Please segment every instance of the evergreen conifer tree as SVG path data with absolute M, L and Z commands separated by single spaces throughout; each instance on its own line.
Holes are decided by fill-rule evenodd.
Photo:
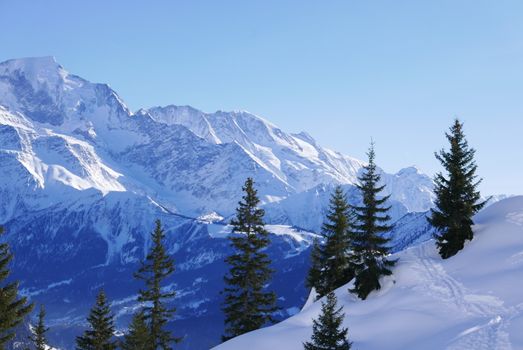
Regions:
M 9 265 L 13 258 L 7 243 L 0 243 L 0 350 L 4 350 L 8 342 L 12 340 L 15 336 L 15 329 L 33 309 L 33 304 L 29 304 L 26 297 L 18 297 L 18 291 L 19 283 L 14 281 L 10 282 L 6 281 L 10 273 Z M 0 239 L 5 231 L 0 226 Z
M 391 269 L 397 261 L 386 259 L 389 252 L 389 248 L 386 244 L 391 240 L 383 236 L 383 233 L 390 231 L 393 228 L 387 224 L 390 220 L 388 213 L 390 207 L 385 207 L 384 205 L 390 196 L 379 198 L 378 195 L 386 187 L 379 185 L 381 177 L 377 169 L 375 162 L 375 156 L 374 145 L 372 142 L 368 154 L 368 163 L 364 168 L 363 174 L 359 178 L 359 183 L 357 187 L 361 193 L 362 197 L 362 206 L 353 206 L 356 217 L 356 221 L 354 233 L 354 240 L 355 266 L 356 274 L 354 288 L 350 291 L 356 293 L 361 299 L 365 299 L 371 291 L 381 289 L 379 280 L 382 275 L 392 275 Z
M 149 337 L 149 328 L 146 322 L 145 316 L 142 310 L 139 313 L 135 314 L 133 318 L 129 327 L 129 330 L 122 344 L 122 350 L 147 350 L 151 349 L 151 343 Z
M 436 208 L 431 210 L 429 221 L 439 232 L 437 236 L 437 245 L 441 256 L 444 260 L 454 255 L 463 248 L 466 240 L 472 240 L 473 232 L 471 227 L 473 223 L 472 219 L 473 215 L 483 208 L 486 202 L 480 202 L 481 195 L 477 188 L 482 179 L 477 180 L 477 166 L 474 160 L 475 150 L 469 147 L 463 131 L 463 124 L 457 118 L 446 136 L 450 144 L 450 148 L 448 152 L 443 149 L 435 155 L 447 172 L 447 177 L 440 172 L 435 177 Z
M 236 218 L 231 221 L 233 232 L 229 239 L 234 250 L 233 254 L 226 258 L 226 262 L 230 265 L 229 273 L 224 278 L 226 285 L 224 292 L 225 296 L 224 307 L 226 329 L 225 334 L 222 338 L 224 341 L 247 332 L 258 329 L 268 322 L 273 322 L 272 314 L 277 310 L 275 293 L 266 291 L 265 286 L 271 279 L 273 271 L 270 267 L 271 262 L 267 254 L 263 251 L 270 243 L 263 221 L 264 211 L 258 207 L 259 202 L 252 178 L 248 178 L 243 187 L 244 195 L 236 211 Z
M 76 346 L 78 350 L 116 350 L 116 341 L 113 340 L 114 328 L 114 320 L 107 302 L 105 293 L 102 289 L 97 296 L 95 304 L 91 310 L 87 320 L 89 324 L 89 329 L 84 332 L 83 335 L 76 338 Z
M 322 233 L 326 241 L 323 253 L 324 255 L 325 266 L 323 270 L 323 277 L 326 290 L 320 291 L 321 296 L 349 282 L 354 276 L 354 272 L 351 260 L 351 251 L 352 247 L 351 243 L 353 224 L 353 214 L 347 201 L 346 196 L 341 186 L 337 186 L 331 198 L 329 211 L 326 217 L 326 221 L 322 227 Z
M 354 270 L 352 262 L 352 246 L 351 246 L 353 222 L 353 213 L 347 201 L 346 196 L 341 186 L 337 186 L 334 191 L 330 200 L 329 212 L 327 214 L 326 219 L 322 227 L 322 233 L 325 243 L 323 246 L 316 242 L 311 253 L 311 266 L 307 280 L 309 286 L 314 287 L 320 297 L 350 281 L 354 276 Z
M 351 347 L 351 343 L 347 340 L 348 329 L 342 327 L 344 317 L 343 308 L 341 307 L 337 308 L 337 300 L 335 294 L 332 292 L 328 292 L 326 302 L 322 302 L 322 312 L 318 319 L 313 321 L 313 333 L 310 342 L 304 343 L 304 350 L 349 350 Z
M 41 305 L 40 310 L 38 314 L 38 320 L 36 325 L 33 331 L 35 333 L 31 336 L 29 338 L 33 344 L 36 350 L 47 350 L 47 343 L 46 334 L 49 329 L 45 325 L 45 309 L 43 305 Z
M 145 261 L 135 275 L 135 277 L 145 282 L 146 289 L 140 290 L 138 301 L 144 303 L 144 314 L 149 326 L 149 332 L 151 345 L 153 350 L 161 349 L 166 350 L 172 349 L 172 342 L 179 343 L 182 339 L 174 336 L 166 328 L 167 323 L 172 317 L 176 309 L 174 308 L 169 308 L 165 305 L 166 301 L 173 299 L 175 295 L 175 291 L 162 291 L 162 282 L 175 271 L 173 259 L 168 254 L 164 245 L 165 234 L 162 228 L 160 220 L 157 220 L 155 229 L 152 234 L 152 246 L 150 249 Z

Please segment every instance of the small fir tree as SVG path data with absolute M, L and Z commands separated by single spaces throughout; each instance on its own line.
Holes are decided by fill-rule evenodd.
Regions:
M 9 342 L 15 337 L 15 329 L 33 309 L 33 304 L 29 304 L 26 297 L 19 297 L 18 292 L 19 283 L 15 281 L 7 282 L 10 273 L 9 266 L 13 258 L 7 243 L 0 243 L 0 350 L 4 350 Z M 0 239 L 4 232 L 3 227 L 0 227 Z
M 326 289 L 319 291 L 321 296 L 349 282 L 354 276 L 354 272 L 351 260 L 351 253 L 352 247 L 351 243 L 353 224 L 353 214 L 347 201 L 346 196 L 341 186 L 337 186 L 331 198 L 329 211 L 326 217 L 326 221 L 322 227 L 322 233 L 325 238 L 326 243 L 323 251 L 324 259 L 323 279 Z
M 89 328 L 82 334 L 84 335 L 76 337 L 76 346 L 78 350 L 114 350 L 117 348 L 116 341 L 113 340 L 113 336 L 115 328 L 114 323 L 114 318 L 107 302 L 105 293 L 102 289 L 97 296 L 95 304 L 91 310 L 87 320 L 89 324 Z
M 313 321 L 313 333 L 310 342 L 304 343 L 304 350 L 347 350 L 351 349 L 351 343 L 347 340 L 348 328 L 342 328 L 344 318 L 343 307 L 337 307 L 337 300 L 334 292 L 327 293 L 326 301 L 322 303 L 322 309 L 321 314 L 318 319 Z
M 172 343 L 179 343 L 183 338 L 174 337 L 166 327 L 167 323 L 173 316 L 176 309 L 167 307 L 166 302 L 173 299 L 176 293 L 173 291 L 166 291 L 162 290 L 162 284 L 175 270 L 173 259 L 169 256 L 164 246 L 165 234 L 162 228 L 160 220 L 157 220 L 155 229 L 152 235 L 152 245 L 145 261 L 135 275 L 136 278 L 144 281 L 146 288 L 140 291 L 138 301 L 144 303 L 144 315 L 149 325 L 149 330 L 151 349 L 155 350 L 159 349 L 168 350 L 172 349 Z
M 477 188 L 481 181 L 476 174 L 477 166 L 474 160 L 475 150 L 469 147 L 463 131 L 463 124 L 457 118 L 446 136 L 450 144 L 450 148 L 448 152 L 443 149 L 435 155 L 447 172 L 447 177 L 440 172 L 436 175 L 434 180 L 435 184 L 436 206 L 431 212 L 430 222 L 440 233 L 436 235 L 439 252 L 443 259 L 453 256 L 464 247 L 465 240 L 473 240 L 472 221 L 472 216 L 484 207 L 487 201 L 480 201 L 481 195 Z
M 33 344 L 36 350 L 47 350 L 47 343 L 46 334 L 49 329 L 45 325 L 45 317 L 46 313 L 43 305 L 41 305 L 40 310 L 38 314 L 38 320 L 36 325 L 33 330 L 33 334 L 29 338 Z
M 341 186 L 337 186 L 334 191 L 330 200 L 329 212 L 327 214 L 326 219 L 322 227 L 322 233 L 325 243 L 323 246 L 316 242 L 311 253 L 311 266 L 307 280 L 308 287 L 314 287 L 320 297 L 350 281 L 354 276 L 354 269 L 352 261 L 352 247 L 351 242 L 352 238 L 353 218 L 353 213 L 347 201 L 346 196 Z
M 363 174 L 359 178 L 359 183 L 357 187 L 361 193 L 362 199 L 362 206 L 352 206 L 356 214 L 356 221 L 354 233 L 354 240 L 355 266 L 356 274 L 354 288 L 350 291 L 356 293 L 361 299 L 365 299 L 371 291 L 381 289 L 379 280 L 382 275 L 392 275 L 391 269 L 397 261 L 386 259 L 389 254 L 389 248 L 387 245 L 390 240 L 382 235 L 392 229 L 388 224 L 390 217 L 387 213 L 391 207 L 384 206 L 390 196 L 379 198 L 379 193 L 384 190 L 385 186 L 380 186 L 379 184 L 381 177 L 377 169 L 375 162 L 375 156 L 374 145 L 372 142 L 368 154 L 368 163 L 364 168 Z
M 225 314 L 225 334 L 222 338 L 224 341 L 247 332 L 258 329 L 268 322 L 273 322 L 272 314 L 277 310 L 275 293 L 266 291 L 265 286 L 270 282 L 273 271 L 270 267 L 271 262 L 264 250 L 270 243 L 263 221 L 264 211 L 258 207 L 259 201 L 252 177 L 248 178 L 243 187 L 244 195 L 236 211 L 236 218 L 231 221 L 233 235 L 229 239 L 234 250 L 233 254 L 226 258 L 226 262 L 230 265 L 229 273 L 224 278 L 226 285 L 224 291 L 225 297 L 223 310 Z
M 127 333 L 121 346 L 123 350 L 146 350 L 151 349 L 151 343 L 149 337 L 149 328 L 147 324 L 145 316 L 143 311 L 138 312 L 140 313 L 135 314 L 132 320 Z

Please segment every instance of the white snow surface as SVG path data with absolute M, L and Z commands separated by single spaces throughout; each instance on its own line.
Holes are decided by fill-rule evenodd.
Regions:
M 383 289 L 373 293 L 363 302 L 347 292 L 350 284 L 336 290 L 339 304 L 343 306 L 346 315 L 344 326 L 349 328 L 349 337 L 354 349 L 363 350 L 420 350 L 460 349 L 465 350 L 497 350 L 523 349 L 523 294 L 521 290 L 523 278 L 523 195 L 503 200 L 490 206 L 475 217 L 475 238 L 466 244 L 465 248 L 455 256 L 446 260 L 441 259 L 432 240 L 398 253 L 399 260 L 392 277 L 387 277 L 382 280 Z M 306 306 L 300 313 L 276 325 L 240 336 L 214 348 L 218 350 L 255 350 L 278 349 L 294 350 L 303 349 L 302 342 L 309 340 L 312 332 L 312 320 L 318 317 L 321 309 L 321 300 Z
M 317 234 L 286 225 L 265 225 L 265 229 L 270 233 L 281 236 L 289 240 L 293 247 L 293 249 L 289 251 L 286 257 L 287 258 L 297 255 L 311 246 L 315 239 L 319 239 L 322 237 Z M 231 233 L 232 229 L 232 225 L 227 225 L 209 224 L 208 229 L 209 235 L 213 238 L 223 238 L 228 237 Z

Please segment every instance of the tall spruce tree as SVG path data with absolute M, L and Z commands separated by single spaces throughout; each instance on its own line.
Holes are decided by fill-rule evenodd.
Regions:
M 342 328 L 342 324 L 344 319 L 343 307 L 337 307 L 337 300 L 335 294 L 332 292 L 328 292 L 326 301 L 322 303 L 322 309 L 321 314 L 318 319 L 313 321 L 313 333 L 310 342 L 304 343 L 304 350 L 347 350 L 351 349 L 351 343 L 347 340 L 348 328 Z
M 166 302 L 173 299 L 176 293 L 173 291 L 166 291 L 162 290 L 162 282 L 175 271 L 173 258 L 168 255 L 164 245 L 165 234 L 162 228 L 160 220 L 156 220 L 156 227 L 151 236 L 152 244 L 146 259 L 142 264 L 135 276 L 136 278 L 144 281 L 146 288 L 140 291 L 138 301 L 144 303 L 144 315 L 149 325 L 150 341 L 152 350 L 162 349 L 167 350 L 172 349 L 172 343 L 179 343 L 183 338 L 175 337 L 166 328 L 167 323 L 173 316 L 176 309 L 167 307 Z
M 7 243 L 0 243 L 0 350 L 4 350 L 9 342 L 15 337 L 15 329 L 33 309 L 33 304 L 29 304 L 26 297 L 18 297 L 18 291 L 19 284 L 15 281 L 7 282 L 10 273 L 9 266 L 13 258 Z M 3 227 L 0 226 L 0 239 L 4 232 Z
M 336 186 L 330 201 L 329 211 L 326 216 L 326 219 L 322 227 L 322 233 L 325 243 L 323 246 L 316 242 L 311 253 L 311 266 L 307 280 L 309 286 L 314 287 L 320 297 L 350 281 L 354 276 L 354 269 L 352 261 L 352 245 L 351 245 L 354 214 L 349 205 L 345 194 L 341 186 Z
M 436 206 L 431 212 L 430 223 L 440 232 L 436 236 L 440 255 L 444 259 L 451 257 L 463 248 L 465 241 L 473 239 L 473 232 L 471 227 L 473 223 L 472 216 L 484 207 L 486 201 L 480 202 L 481 195 L 477 188 L 481 181 L 476 174 L 477 166 L 474 160 L 475 150 L 469 147 L 463 131 L 463 123 L 456 119 L 450 129 L 450 133 L 445 133 L 451 147 L 448 152 L 443 149 L 435 155 L 447 172 L 447 177 L 440 172 L 436 175 L 434 180 L 435 184 Z
M 260 201 L 257 195 L 252 178 L 248 178 L 243 187 L 244 195 L 236 211 L 236 218 L 231 221 L 233 235 L 229 237 L 234 253 L 225 259 L 230 266 L 229 272 L 224 278 L 226 285 L 224 291 L 225 297 L 223 310 L 225 314 L 225 335 L 221 336 L 224 341 L 247 332 L 258 329 L 268 322 L 273 322 L 272 314 L 277 310 L 275 293 L 266 291 L 264 286 L 270 281 L 273 271 L 270 267 L 271 260 L 263 250 L 271 244 L 263 221 L 264 211 L 258 207 Z
M 46 335 L 49 329 L 45 325 L 45 317 L 46 313 L 43 305 L 41 305 L 38 315 L 38 320 L 36 325 L 33 330 L 33 334 L 29 338 L 33 344 L 36 350 L 47 350 L 47 346 L 48 346 L 47 342 Z
M 112 314 L 106 298 L 105 292 L 102 289 L 97 296 L 95 304 L 91 310 L 87 319 L 90 327 L 82 334 L 84 335 L 76 337 L 76 346 L 78 350 L 113 350 L 117 348 L 116 342 L 113 338 L 115 328 L 114 323 L 114 318 Z
M 151 343 L 149 337 L 149 328 L 146 322 L 146 319 L 143 311 L 141 311 L 134 315 L 134 316 L 129 327 L 128 333 L 126 334 L 121 346 L 122 350 L 147 350 L 151 349 Z
M 364 168 L 363 174 L 359 178 L 359 183 L 357 185 L 362 197 L 362 206 L 353 206 L 356 217 L 356 222 L 354 232 L 354 240 L 355 266 L 356 274 L 354 287 L 351 292 L 356 293 L 361 299 L 365 299 L 371 291 L 381 289 L 379 280 L 382 275 L 392 275 L 391 269 L 397 261 L 386 259 L 390 249 L 387 245 L 390 240 L 382 235 L 392 229 L 388 224 L 390 217 L 387 213 L 391 207 L 384 206 L 390 196 L 379 197 L 379 193 L 384 190 L 385 186 L 380 186 L 379 184 L 381 177 L 377 169 L 375 162 L 375 156 L 374 145 L 372 142 L 368 154 L 368 163 Z

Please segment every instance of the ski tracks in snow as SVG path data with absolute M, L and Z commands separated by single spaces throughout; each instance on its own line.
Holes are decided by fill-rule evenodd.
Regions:
M 507 329 L 511 317 L 518 311 L 504 307 L 502 300 L 492 295 L 482 295 L 472 293 L 461 283 L 447 273 L 438 258 L 433 257 L 430 251 L 431 247 L 423 243 L 418 249 L 411 249 L 415 272 L 419 274 L 420 280 L 419 290 L 433 298 L 440 301 L 464 315 L 484 320 L 483 322 L 473 327 L 464 330 L 449 342 L 447 350 L 508 350 L 512 349 Z

